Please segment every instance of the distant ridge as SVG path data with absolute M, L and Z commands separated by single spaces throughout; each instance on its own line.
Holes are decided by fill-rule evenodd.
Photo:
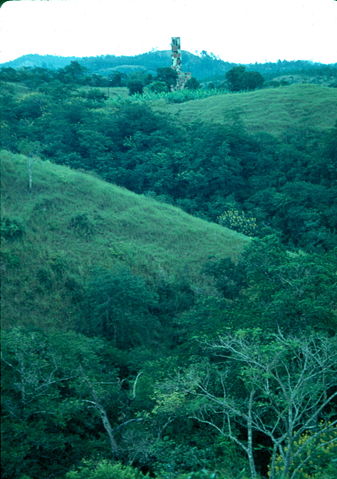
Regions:
M 0 67 L 11 67 L 16 69 L 38 67 L 53 69 L 63 68 L 72 61 L 77 61 L 93 73 L 97 73 L 103 75 L 107 75 L 117 70 L 128 72 L 141 69 L 146 70 L 152 73 L 156 73 L 157 68 L 165 67 L 171 65 L 171 51 L 155 51 L 132 56 L 125 56 L 105 55 L 93 57 L 64 57 L 49 55 L 28 54 L 8 62 L 0 64 Z M 222 75 L 236 64 L 225 62 L 206 52 L 200 56 L 184 51 L 183 58 L 184 68 L 192 73 L 192 75 L 197 76 L 202 79 L 209 77 Z
M 67 65 L 72 61 L 76 61 L 81 60 L 77 57 L 63 57 L 51 55 L 27 54 L 13 60 L 0 64 L 0 67 L 5 68 L 11 67 L 12 68 L 29 68 L 40 67 L 44 68 L 53 69 L 63 68 Z
M 153 51 L 133 56 L 125 56 L 105 55 L 93 57 L 64 57 L 58 56 L 33 54 L 25 55 L 14 60 L 0 64 L 0 68 L 10 67 L 15 69 L 40 67 L 44 68 L 53 69 L 63 68 L 72 61 L 77 61 L 82 65 L 86 67 L 90 72 L 107 76 L 117 70 L 127 72 L 131 72 L 139 69 L 148 71 L 151 73 L 156 73 L 157 68 L 165 67 L 171 65 L 170 51 Z M 299 60 L 300 61 L 279 61 L 275 63 L 267 63 L 261 64 L 257 63 L 245 65 L 248 69 L 252 69 L 261 73 L 267 80 L 281 75 L 302 73 L 306 75 L 317 74 L 318 70 L 328 75 L 337 75 L 337 63 L 328 65 Z M 201 80 L 223 77 L 228 70 L 238 64 L 224 61 L 211 54 L 203 51 L 199 56 L 183 50 L 182 55 L 184 70 L 193 73 L 191 74 Z

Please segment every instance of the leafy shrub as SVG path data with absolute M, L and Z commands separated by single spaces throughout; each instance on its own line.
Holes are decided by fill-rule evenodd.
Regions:
M 44 267 L 38 269 L 36 275 L 38 282 L 48 288 L 51 288 L 53 282 L 53 278 L 50 270 Z
M 24 227 L 20 221 L 14 218 L 6 217 L 6 216 L 2 218 L 0 229 L 2 237 L 8 239 L 17 239 L 23 236 L 24 232 Z
M 85 461 L 77 470 L 69 471 L 64 478 L 69 479 L 140 479 L 146 477 L 137 470 L 129 466 L 125 466 L 119 463 L 114 464 L 109 461 L 105 460 L 101 460 L 100 462 L 96 463 L 92 461 Z
M 0 263 L 3 268 L 10 267 L 16 267 L 20 265 L 20 258 L 11 251 L 8 249 L 4 249 L 0 251 Z
M 89 217 L 87 213 L 82 213 L 76 215 L 72 217 L 69 223 L 69 226 L 73 229 L 80 235 L 85 237 L 89 237 L 93 234 L 95 229 L 94 225 Z
M 167 92 L 168 90 L 168 88 L 165 82 L 161 81 L 154 81 L 148 85 L 149 90 L 152 92 L 158 93 Z

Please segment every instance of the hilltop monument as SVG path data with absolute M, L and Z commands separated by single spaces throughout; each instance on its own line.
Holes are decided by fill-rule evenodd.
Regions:
M 180 37 L 171 37 L 171 52 L 172 66 L 171 64 L 172 69 L 176 71 L 177 75 L 177 83 L 173 90 L 183 90 L 187 82 L 191 77 L 191 73 L 186 73 L 182 71 L 182 67 L 181 46 Z

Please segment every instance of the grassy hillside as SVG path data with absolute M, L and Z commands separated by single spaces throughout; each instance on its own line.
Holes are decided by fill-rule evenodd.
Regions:
M 266 89 L 243 93 L 235 93 L 220 95 L 178 104 L 168 104 L 158 103 L 158 108 L 167 111 L 186 121 L 193 121 L 197 120 L 229 123 L 239 116 L 251 132 L 265 131 L 272 134 L 279 135 L 290 127 L 295 128 L 313 128 L 322 129 L 334 127 L 337 117 L 337 89 L 314 85 L 300 85 Z
M 249 238 L 219 226 L 193 217 L 176 208 L 133 193 L 102 181 L 92 176 L 47 162 L 35 160 L 33 166 L 33 190 L 28 190 L 27 158 L 2 151 L 2 209 L 3 227 L 2 255 L 3 290 L 4 296 L 2 318 L 4 325 L 18 323 L 72 326 L 77 317 L 76 291 L 86 283 L 91 271 L 97 268 L 110 268 L 117 263 L 123 263 L 129 266 L 134 273 L 144 275 L 149 281 L 161 277 L 167 279 L 185 276 L 200 286 L 200 267 L 209 256 L 225 256 L 236 257 Z

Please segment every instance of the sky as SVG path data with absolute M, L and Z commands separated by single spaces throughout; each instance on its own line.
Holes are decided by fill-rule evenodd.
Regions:
M 223 60 L 238 63 L 250 63 L 283 60 L 307 60 L 325 63 L 337 63 L 337 0 L 16 0 L 4 2 L 0 9 L 0 63 L 11 60 L 30 53 L 47 54 L 63 56 L 133 55 L 154 50 L 170 50 L 171 36 L 180 36 L 182 49 L 198 54 L 203 50 L 214 54 Z

